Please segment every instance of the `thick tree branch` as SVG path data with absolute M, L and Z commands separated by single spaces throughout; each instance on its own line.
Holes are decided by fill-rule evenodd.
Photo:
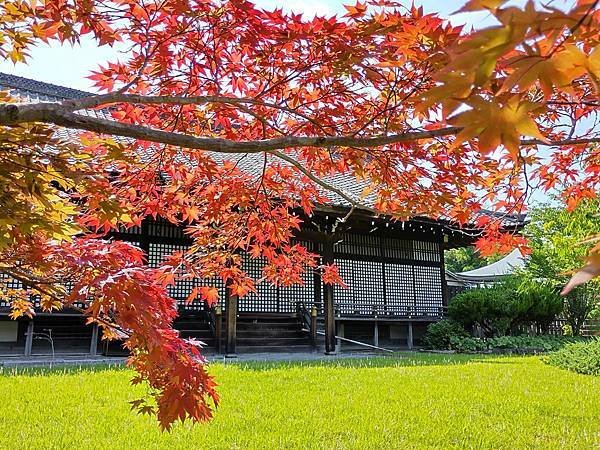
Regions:
M 35 104 L 0 104 L 0 125 L 15 125 L 20 123 L 41 122 L 57 125 L 68 128 L 118 136 L 186 148 L 226 153 L 254 153 L 303 147 L 339 147 L 372 148 L 393 144 L 402 143 L 455 135 L 462 130 L 458 127 L 447 127 L 435 130 L 419 131 L 411 131 L 402 133 L 364 137 L 356 137 L 351 135 L 333 136 L 288 136 L 270 139 L 247 141 L 236 141 L 228 139 L 200 137 L 173 132 L 168 132 L 140 125 L 122 123 L 117 121 L 73 113 L 59 103 L 37 103 Z M 523 139 L 520 144 L 525 146 L 538 145 L 552 146 L 579 145 L 600 142 L 600 137 L 596 136 L 588 138 L 578 138 L 547 142 L 536 139 Z

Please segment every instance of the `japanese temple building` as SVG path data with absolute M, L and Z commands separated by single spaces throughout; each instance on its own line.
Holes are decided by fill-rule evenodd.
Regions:
M 370 348 L 365 345 L 388 348 L 411 348 L 418 346 L 428 324 L 442 319 L 448 299 L 448 291 L 444 267 L 444 249 L 472 244 L 471 237 L 448 222 L 417 218 L 405 222 L 393 221 L 356 209 L 343 224 L 338 219 L 348 214 L 348 207 L 340 203 L 320 206 L 296 237 L 310 250 L 320 254 L 323 262 L 335 262 L 348 288 L 325 286 L 317 273 L 306 273 L 303 285 L 280 287 L 265 283 L 259 284 L 256 292 L 239 299 L 228 294 L 223 285 L 213 280 L 179 280 L 170 292 L 179 305 L 180 315 L 175 324 L 183 337 L 193 337 L 206 343 L 206 351 L 233 355 L 246 352 L 324 351 L 330 354 L 345 348 Z M 79 354 L 109 354 L 121 351 L 118 343 L 107 344 L 99 340 L 97 327 L 85 325 L 83 317 L 75 312 L 66 310 L 50 313 L 39 312 L 33 319 L 9 320 L 9 304 L 0 302 L 0 355 Z M 111 238 L 131 241 L 147 252 L 149 265 L 159 266 L 164 257 L 191 244 L 182 229 L 162 220 L 148 218 L 140 226 L 113 234 Z M 0 74 L 0 88 L 34 100 L 54 101 L 88 95 L 84 92 L 6 74 Z M 219 286 L 220 299 L 216 309 L 199 302 L 184 304 L 193 287 L 208 283 Z M 261 260 L 244 258 L 248 275 L 260 278 Z M 507 226 L 520 226 L 523 218 L 515 216 Z M 345 190 L 344 180 L 339 177 L 338 187 Z

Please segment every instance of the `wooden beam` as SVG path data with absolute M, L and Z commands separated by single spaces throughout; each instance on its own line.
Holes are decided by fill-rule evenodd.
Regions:
M 337 351 L 341 353 L 342 348 L 342 344 L 343 340 L 339 338 L 344 338 L 345 336 L 345 324 L 342 322 L 338 322 L 338 332 L 337 347 Z
M 443 240 L 440 244 L 440 257 L 441 267 L 442 301 L 442 307 L 448 307 L 448 287 L 446 278 L 445 265 L 445 254 L 443 246 Z
M 92 334 L 90 344 L 90 355 L 92 356 L 96 356 L 97 354 L 98 338 L 98 325 L 99 324 L 95 323 L 92 326 Z
M 237 321 L 238 295 L 232 295 L 229 287 L 227 287 L 225 292 L 226 336 L 225 349 L 226 353 L 225 357 L 233 358 L 237 357 L 236 350 L 236 344 L 237 336 L 236 338 Z
M 26 357 L 30 357 L 32 352 L 33 337 L 34 329 L 34 324 L 33 320 L 29 320 L 26 333 L 26 338 L 24 354 Z
M 215 345 L 217 354 L 222 354 L 222 347 L 221 343 L 222 339 L 222 312 L 221 307 L 217 306 L 215 316 Z
M 324 284 L 323 287 L 323 298 L 325 322 L 325 354 L 336 354 L 335 324 L 334 311 L 334 291 L 332 285 Z M 334 252 L 333 239 L 328 239 L 323 245 L 323 264 L 330 264 L 334 263 Z

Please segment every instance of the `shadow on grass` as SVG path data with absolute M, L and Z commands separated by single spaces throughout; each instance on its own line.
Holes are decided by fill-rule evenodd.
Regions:
M 54 366 L 37 366 L 33 367 L 21 366 L 16 366 L 0 367 L 0 376 L 29 376 L 52 375 L 74 374 L 83 373 L 92 373 L 119 370 L 129 370 L 125 365 L 116 363 L 106 363 L 100 362 L 96 364 L 90 364 L 78 365 L 74 364 L 64 365 L 58 364 Z
M 438 366 L 461 365 L 472 363 L 488 363 L 494 361 L 498 363 L 509 363 L 497 360 L 507 358 L 503 355 L 460 354 L 428 354 L 398 353 L 387 357 L 339 358 L 312 360 L 284 361 L 249 361 L 229 362 L 222 365 L 231 365 L 241 370 L 264 371 L 303 367 L 309 368 L 316 367 L 331 367 L 364 369 L 373 368 Z M 222 364 L 216 362 L 212 364 Z
M 461 354 L 396 353 L 389 356 L 341 357 L 331 357 L 331 359 L 281 361 L 229 361 L 225 363 L 218 361 L 213 361 L 208 365 L 231 366 L 243 371 L 266 371 L 293 368 L 317 368 L 321 367 L 336 368 L 359 369 L 398 367 L 444 366 L 463 365 L 475 363 L 496 364 L 514 364 L 519 355 Z M 61 375 L 85 373 L 95 373 L 118 370 L 125 371 L 131 370 L 122 364 L 108 363 L 99 362 L 98 364 L 75 365 L 59 365 L 52 367 L 0 367 L 0 376 L 24 376 Z

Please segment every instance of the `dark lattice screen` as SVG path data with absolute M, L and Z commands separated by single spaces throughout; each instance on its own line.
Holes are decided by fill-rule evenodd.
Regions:
M 385 265 L 386 285 L 386 296 L 387 302 L 391 310 L 397 310 L 399 314 L 409 313 L 410 308 L 414 307 L 415 301 L 415 289 L 413 271 L 413 266 L 402 264 L 389 263 Z
M 441 254 L 439 243 L 419 240 L 404 240 L 368 235 L 345 234 L 335 246 L 336 261 L 341 275 L 349 289 L 334 287 L 334 298 L 336 308 L 342 315 L 347 314 L 360 315 L 371 314 L 375 311 L 393 315 L 439 315 L 443 301 L 441 269 Z
M 401 259 L 412 259 L 413 251 L 413 241 L 396 239 L 384 238 L 383 241 L 383 256 L 390 258 Z
M 264 281 L 256 284 L 256 292 L 247 295 L 239 299 L 238 308 L 239 312 L 278 312 L 278 291 L 277 287 L 266 281 Z M 259 280 L 262 276 L 262 270 L 266 261 L 262 258 L 257 259 L 251 258 L 247 255 L 243 255 L 243 268 L 250 277 L 255 280 Z
M 0 273 L 0 290 L 9 289 L 21 289 L 23 284 L 19 281 L 13 279 L 4 273 Z M 10 300 L 0 297 L 0 307 L 10 307 Z
M 344 288 L 339 286 L 334 286 L 334 297 L 338 310 L 343 314 L 371 314 L 375 311 L 382 311 L 385 300 L 383 273 L 383 263 L 374 261 L 364 261 L 336 259 L 335 263 L 337 264 L 341 275 L 348 288 Z
M 157 219 L 149 221 L 148 226 L 148 232 L 149 236 L 154 237 L 158 237 L 177 238 L 181 239 L 185 238 L 183 228 L 177 227 L 172 224 L 166 220 L 161 218 L 157 218 Z
M 280 312 L 294 312 L 297 303 L 302 302 L 306 305 L 310 306 L 313 301 L 314 303 L 315 295 L 314 272 L 310 271 L 305 271 L 302 275 L 302 279 L 305 284 L 300 285 L 296 284 L 288 287 L 280 286 L 279 290 L 280 302 Z
M 126 234 L 139 235 L 143 232 L 140 226 L 132 226 L 128 228 L 126 228 L 123 226 L 119 226 L 118 230 L 120 232 L 118 233 Z
M 178 251 L 185 251 L 188 246 L 181 244 L 172 244 L 158 243 L 150 242 L 148 249 L 148 262 L 151 267 L 159 267 L 164 262 L 165 258 Z M 184 303 L 191 293 L 193 287 L 197 285 L 194 279 L 178 279 L 175 283 L 175 285 L 169 287 L 169 295 L 173 298 L 180 304 Z
M 438 243 L 434 242 L 422 241 L 413 241 L 414 248 L 414 252 L 413 256 L 416 261 L 425 261 L 440 262 L 441 256 L 440 248 Z
M 337 254 L 366 256 L 373 257 L 377 257 L 381 256 L 381 243 L 379 237 L 370 235 L 344 234 L 339 242 L 335 246 L 334 250 Z
M 442 305 L 442 290 L 441 267 L 432 267 L 414 266 L 415 280 L 415 284 L 416 312 L 425 315 L 434 315 L 440 313 L 440 309 Z

